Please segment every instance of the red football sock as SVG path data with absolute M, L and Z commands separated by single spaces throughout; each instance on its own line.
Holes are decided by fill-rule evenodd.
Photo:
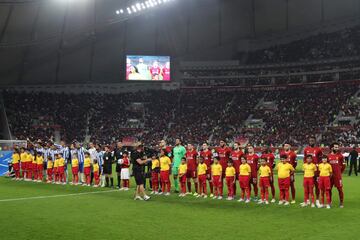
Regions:
M 269 199 L 269 193 L 267 188 L 265 188 L 265 200 L 268 201 Z
M 255 196 L 256 198 L 258 195 L 258 188 L 257 184 L 253 184 Z
M 273 181 L 270 186 L 271 186 L 272 199 L 273 198 L 275 198 L 275 187 Z
M 188 192 L 191 192 L 191 182 L 189 180 L 187 183 Z
M 291 190 L 292 200 L 295 200 L 295 196 L 296 194 L 294 182 L 291 182 Z
M 314 182 L 315 187 L 315 191 L 316 199 L 319 199 L 320 191 L 317 181 Z
M 325 192 L 326 196 L 327 204 L 330 204 L 331 200 L 330 195 L 330 191 L 332 190 L 326 190 Z
M 164 194 L 165 190 L 165 182 L 163 181 L 161 183 L 162 191 Z
M 210 191 L 211 194 L 213 194 L 213 185 L 212 181 L 209 181 Z
M 340 205 L 343 205 L 344 197 L 344 195 L 342 187 L 338 188 L 338 189 L 340 201 Z
M 199 186 L 198 182 L 194 182 L 195 191 L 197 194 L 199 190 Z
M 170 181 L 168 181 L 166 182 L 167 188 L 167 192 L 171 193 L 170 192 L 171 186 Z
M 307 201 L 309 198 L 309 193 L 308 186 L 304 186 L 304 203 L 307 203 Z
M 287 188 L 285 191 L 285 200 L 288 201 L 289 201 L 289 191 Z
M 246 195 L 247 199 L 250 199 L 251 192 L 249 188 L 245 189 L 246 191 Z

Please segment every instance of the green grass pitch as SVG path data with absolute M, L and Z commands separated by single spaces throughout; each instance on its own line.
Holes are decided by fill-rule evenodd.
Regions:
M 338 208 L 338 199 L 337 190 L 333 191 L 334 195 L 334 204 L 332 209 L 320 209 L 302 208 L 298 205 L 303 199 L 302 176 L 298 173 L 296 179 L 297 195 L 297 205 L 285 206 L 279 206 L 275 204 L 260 206 L 253 202 L 248 205 L 234 201 L 203 199 L 197 199 L 192 196 L 180 199 L 177 195 L 173 194 L 169 197 L 161 196 L 154 196 L 149 202 L 132 200 L 133 188 L 130 192 L 109 191 L 109 189 L 78 186 L 66 186 L 41 183 L 19 182 L 4 178 L 0 178 L 0 238 L 5 240 L 74 239 L 119 239 L 123 240 L 146 239 L 250 239 L 272 240 L 299 239 L 360 239 L 359 233 L 360 201 L 360 177 L 343 177 L 345 193 L 345 209 Z M 102 192 L 94 194 L 77 194 L 98 191 Z M 27 199 L 33 197 L 41 197 L 33 199 Z

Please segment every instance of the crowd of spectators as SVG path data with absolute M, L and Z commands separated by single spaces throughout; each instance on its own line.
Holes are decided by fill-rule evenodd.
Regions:
M 25 139 L 29 137 L 34 137 L 44 139 L 49 139 L 53 138 L 54 130 L 59 130 L 63 138 L 68 138 L 77 139 L 82 137 L 85 133 L 86 118 L 87 110 L 82 103 L 86 101 L 83 95 L 54 94 L 50 93 L 30 93 L 4 92 L 3 96 L 7 113 L 10 128 L 13 135 L 20 139 Z
M 232 141 L 239 136 L 258 146 L 270 145 L 277 146 L 287 141 L 294 145 L 304 145 L 309 135 L 323 136 L 324 141 L 339 139 L 346 145 L 357 142 L 359 138 L 358 125 L 342 131 L 330 130 L 327 126 L 333 121 L 340 111 L 351 114 L 358 113 L 358 109 L 351 105 L 349 100 L 359 88 L 355 85 L 331 86 L 274 89 L 239 90 L 229 89 L 183 89 L 171 91 L 155 91 L 115 94 L 79 94 L 75 95 L 52 93 L 39 93 L 7 92 L 3 94 L 10 127 L 13 134 L 20 139 L 33 138 L 52 139 L 56 128 L 60 131 L 62 139 L 84 141 L 86 135 L 90 136 L 90 140 L 99 143 L 110 143 L 126 137 L 133 137 L 143 141 L 152 146 L 156 145 L 160 139 L 166 138 L 170 142 L 174 142 L 174 138 L 181 137 L 187 142 L 198 143 L 210 140 L 217 142 L 221 139 Z M 264 125 L 257 128 L 246 126 L 245 121 L 250 117 L 254 119 L 261 119 Z M 276 107 L 272 109 L 263 109 L 258 104 L 261 100 L 272 103 Z M 139 124 L 133 126 L 129 124 L 129 119 L 136 120 Z M 138 108 L 131 107 L 134 103 L 138 103 Z
M 271 144 L 278 145 L 286 141 L 294 145 L 300 145 L 304 143 L 310 134 L 320 136 L 327 131 L 327 126 L 334 121 L 341 108 L 358 89 L 356 86 L 350 85 L 339 86 L 335 87 L 305 88 L 291 88 L 283 90 L 269 92 L 263 100 L 273 102 L 278 106 L 275 110 L 270 110 L 254 109 L 253 118 L 263 120 L 265 124 L 263 128 L 251 137 L 250 140 L 258 145 L 267 145 Z M 330 139 L 326 139 L 325 145 L 331 143 Z
M 322 63 L 311 65 L 285 66 L 276 66 L 259 68 L 258 66 L 251 69 L 244 69 L 230 70 L 209 68 L 208 70 L 203 70 L 193 69 L 184 71 L 183 80 L 183 84 L 187 86 L 241 86 L 264 85 L 282 85 L 290 83 L 317 82 L 342 81 L 360 79 L 359 60 L 353 61 L 341 61 L 329 64 Z

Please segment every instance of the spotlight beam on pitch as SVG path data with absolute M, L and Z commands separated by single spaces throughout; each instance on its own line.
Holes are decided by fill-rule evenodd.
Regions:
M 158 7 L 164 4 L 174 1 L 175 0 L 147 0 L 145 1 L 140 1 L 133 4 L 117 10 L 115 11 L 116 15 L 130 15 L 135 13 L 139 13 L 147 10 L 153 8 Z

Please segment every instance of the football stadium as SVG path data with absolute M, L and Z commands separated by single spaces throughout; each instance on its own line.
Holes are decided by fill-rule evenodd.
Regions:
M 360 85 L 360 0 L 0 0 L 0 240 L 127 239 L 199 239 L 306 240 L 330 239 L 359 240 L 360 190 Z

